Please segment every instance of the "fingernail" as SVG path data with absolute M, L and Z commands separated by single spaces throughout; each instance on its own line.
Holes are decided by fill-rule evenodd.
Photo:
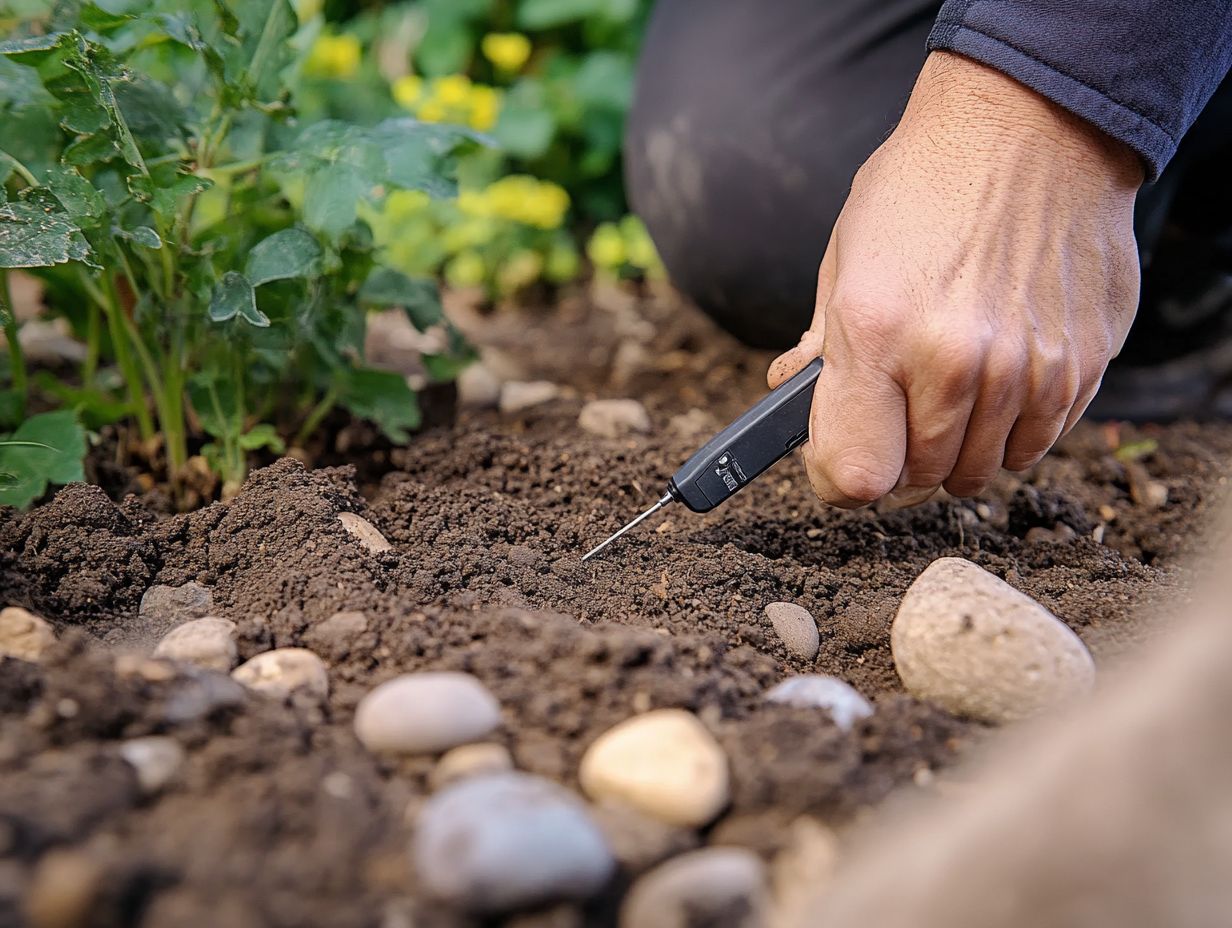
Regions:
M 940 489 L 939 485 L 929 487 L 899 487 L 889 493 L 887 497 L 890 509 L 902 509 L 922 504 L 933 496 Z

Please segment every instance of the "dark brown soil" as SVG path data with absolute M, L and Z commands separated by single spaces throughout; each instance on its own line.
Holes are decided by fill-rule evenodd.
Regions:
M 489 411 L 422 435 L 408 449 L 373 449 L 353 465 L 310 471 L 289 458 L 253 474 L 238 499 L 167 520 L 134 496 L 117 504 L 97 487 L 73 486 L 29 514 L 0 512 L 0 603 L 30 607 L 55 623 L 62 642 L 42 666 L 0 661 L 0 925 L 23 924 L 23 907 L 61 905 L 59 925 L 236 926 L 458 924 L 458 917 L 419 904 L 405 859 L 408 810 L 424 797 L 430 761 L 389 762 L 368 756 L 351 735 L 350 714 L 368 688 L 398 673 L 431 668 L 466 670 L 482 679 L 504 706 L 503 739 L 522 768 L 573 784 L 581 752 L 602 730 L 646 707 L 680 706 L 695 711 L 715 730 L 730 756 L 735 792 L 730 810 L 703 838 L 773 850 L 791 816 L 807 811 L 839 826 L 927 770 L 943 769 L 984 732 L 903 695 L 891 662 L 887 630 L 904 588 L 933 558 L 967 556 L 1039 599 L 1074 628 L 1106 663 L 1150 633 L 1137 607 L 1183 595 L 1186 577 L 1177 560 L 1199 544 L 1201 518 L 1220 495 L 1232 449 L 1232 427 L 1181 425 L 1144 430 L 1085 425 L 1024 480 L 1006 475 L 984 500 L 936 501 L 909 512 L 823 512 L 793 460 L 708 517 L 671 509 L 584 566 L 579 555 L 654 500 L 672 471 L 706 433 L 761 392 L 766 358 L 740 350 L 670 299 L 606 295 L 596 303 L 568 300 L 551 313 L 505 312 L 486 318 L 459 313 L 470 331 L 526 376 L 570 384 L 576 394 L 511 417 Z M 140 660 L 168 626 L 138 619 L 138 603 L 148 586 L 192 581 L 212 589 L 216 613 L 238 622 L 242 658 L 276 646 L 309 646 L 329 663 L 332 693 L 326 706 L 255 698 L 222 676 Z M 875 717 L 846 734 L 817 713 L 764 706 L 762 693 L 785 674 L 808 670 L 841 675 L 876 702 Z M 144 799 L 117 749 L 122 738 L 169 733 L 189 751 L 180 777 L 158 797 Z M 595 395 L 643 397 L 656 427 L 651 435 L 610 441 L 583 434 L 575 423 L 582 400 Z M 823 632 L 820 655 L 808 665 L 788 655 L 761 610 L 779 599 L 810 608 Z M 374 557 L 354 542 L 336 517 L 357 511 L 380 528 L 394 549 Z M 603 923 L 617 888 L 587 912 L 557 909 L 518 924 Z M 345 640 L 319 625 L 344 608 L 366 613 L 367 631 Z M 1119 461 L 1115 449 L 1150 437 L 1158 447 L 1135 460 Z M 644 343 L 641 363 L 612 365 L 619 343 Z M 1142 482 L 1166 484 L 1168 503 L 1152 509 Z M 337 442 L 318 459 L 339 462 L 354 454 Z

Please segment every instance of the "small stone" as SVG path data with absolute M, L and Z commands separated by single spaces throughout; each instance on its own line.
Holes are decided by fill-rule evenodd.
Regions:
M 961 558 L 942 558 L 935 561 L 910 585 L 891 627 L 891 647 L 896 668 L 909 693 L 953 713 L 988 722 L 1006 722 L 1021 719 L 1089 694 L 1094 686 L 1095 667 L 1084 643 L 1063 623 L 1028 596 L 974 564 Z
M 499 404 L 501 393 L 501 379 L 481 360 L 464 367 L 456 379 L 459 405 L 469 408 L 494 408 Z
M 677 709 L 659 709 L 625 720 L 600 736 L 584 753 L 578 775 L 583 790 L 595 800 L 610 799 L 622 801 L 649 815 L 671 824 L 700 827 L 711 822 L 728 803 L 730 786 L 726 755 L 707 729 L 692 713 Z
M 1117 517 L 1117 511 L 1111 506 L 1106 504 L 1099 507 L 1099 511 L 1100 517 L 1106 522 L 1113 522 Z
M 357 638 L 368 630 L 368 619 L 362 611 L 339 611 L 307 629 L 303 636 L 303 643 L 315 652 L 333 661 L 338 661 L 346 657 L 351 651 Z
M 626 338 L 619 343 L 613 357 L 610 378 L 613 385 L 618 388 L 626 387 L 639 375 L 651 368 L 653 361 L 647 349 L 636 339 Z
M 1159 481 L 1150 481 L 1145 485 L 1144 498 L 1145 504 L 1150 508 L 1156 509 L 1163 508 L 1167 503 L 1169 499 L 1169 490 L 1166 484 Z
M 805 661 L 812 661 L 817 655 L 819 648 L 819 632 L 813 616 L 804 608 L 793 603 L 777 602 L 766 606 L 764 611 L 791 654 Z
M 337 515 L 339 520 L 348 533 L 357 539 L 370 553 L 377 554 L 391 550 L 392 547 L 379 530 L 370 522 L 357 514 L 349 512 L 342 512 Z
M 213 609 L 212 591 L 195 581 L 178 586 L 156 585 L 151 587 L 143 594 L 139 609 L 139 616 L 148 624 L 155 627 L 175 626 L 190 620 L 209 616 Z
M 452 672 L 424 672 L 400 676 L 379 685 L 361 700 L 356 710 L 354 725 L 357 737 L 370 751 L 412 755 L 436 753 L 486 737 L 501 723 L 500 704 L 477 679 L 467 674 Z
M 683 439 L 692 439 L 713 433 L 719 425 L 717 419 L 710 413 L 698 408 L 693 408 L 684 413 L 673 416 L 669 419 L 668 426 L 670 430 L 674 432 Z
M 179 677 L 163 707 L 163 719 L 168 723 L 174 725 L 191 722 L 235 709 L 243 704 L 247 695 L 244 688 L 228 676 L 195 668 L 191 668 L 188 673 Z M 155 660 L 148 664 L 158 664 Z
M 31 662 L 38 662 L 43 655 L 57 641 L 53 629 L 44 619 L 23 608 L 13 606 L 0 610 L 0 657 L 11 657 Z
M 590 898 L 608 882 L 616 864 L 598 827 L 592 821 L 584 804 L 568 790 L 543 778 L 519 772 L 506 772 L 466 778 L 429 798 L 418 817 L 411 851 L 416 873 L 427 894 L 451 906 L 482 914 L 492 914 L 549 902 Z
M 850 730 L 855 722 L 870 717 L 873 713 L 873 707 L 862 695 L 842 680 L 835 677 L 822 675 L 802 675 L 785 679 L 768 691 L 765 698 L 770 702 L 808 708 L 819 708 L 828 711 L 836 725 L 843 730 Z
M 621 907 L 619 918 L 620 928 L 688 928 L 695 925 L 722 925 L 726 928 L 761 928 L 765 923 L 769 910 L 765 868 L 759 857 L 749 850 L 730 847 L 708 847 L 675 857 L 639 878 L 631 887 Z
M 501 772 L 513 769 L 513 761 L 509 751 L 505 746 L 497 743 L 486 742 L 463 745 L 450 749 L 438 760 L 429 777 L 429 784 L 434 791 L 438 791 L 449 784 L 471 776 Z
M 534 381 L 530 382 L 510 381 L 502 384 L 499 401 L 499 408 L 502 413 L 509 414 L 523 411 L 558 398 L 560 394 L 559 385 L 546 381 Z
M 103 887 L 103 867 L 97 860 L 78 850 L 53 848 L 41 857 L 34 869 L 25 900 L 25 913 L 31 928 L 82 928 L 93 923 L 95 904 Z
M 775 856 L 770 867 L 774 917 L 770 923 L 779 926 L 807 925 L 820 893 L 833 876 L 839 857 L 839 841 L 834 831 L 823 823 L 809 816 L 801 816 L 793 821 L 788 830 L 788 840 Z
M 1024 540 L 1029 544 L 1065 544 L 1074 540 L 1077 536 L 1073 528 L 1063 523 L 1058 523 L 1052 530 L 1038 525 L 1031 528 L 1025 533 Z
M 202 668 L 226 673 L 234 666 L 238 656 L 235 638 L 236 626 L 234 622 L 216 617 L 208 617 L 188 621 L 171 630 L 158 644 L 154 651 L 154 657 L 186 662 Z
M 157 793 L 175 776 L 185 760 L 185 750 L 174 738 L 163 736 L 150 736 L 130 739 L 122 743 L 119 750 L 121 757 L 133 767 L 136 772 L 139 786 L 144 794 L 149 795 Z
M 633 433 L 644 433 L 650 431 L 651 423 L 648 415 L 642 403 L 632 399 L 602 399 L 591 401 L 585 404 L 579 414 L 578 423 L 583 430 L 607 438 L 614 439 Z
M 285 698 L 294 692 L 301 691 L 322 701 L 328 696 L 329 684 L 327 669 L 323 661 L 308 649 L 290 647 L 271 650 L 257 655 L 233 671 L 232 678 L 250 689 L 278 698 Z

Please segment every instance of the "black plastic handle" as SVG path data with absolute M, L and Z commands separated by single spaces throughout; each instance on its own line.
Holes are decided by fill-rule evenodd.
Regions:
M 678 470 L 668 483 L 668 494 L 694 512 L 706 512 L 718 506 L 807 440 L 813 389 L 823 366 L 823 360 L 818 358 L 789 380 L 771 392 L 704 445 Z

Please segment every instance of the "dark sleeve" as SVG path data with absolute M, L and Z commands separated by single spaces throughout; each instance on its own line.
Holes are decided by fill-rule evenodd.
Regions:
M 929 49 L 950 50 L 992 66 L 1061 105 L 1137 151 L 1145 161 L 1149 180 L 1154 180 L 1175 153 L 1178 144 L 1232 65 L 1232 0 L 946 0 L 929 39 Z

